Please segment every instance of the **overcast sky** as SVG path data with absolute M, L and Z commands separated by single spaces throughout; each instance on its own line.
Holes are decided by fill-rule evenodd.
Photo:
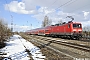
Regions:
M 69 16 L 72 16 L 74 18 L 74 22 L 81 22 L 83 27 L 86 26 L 90 26 L 90 0 L 3 0 L 1 1 L 0 2 L 1 6 L 0 7 L 0 17 L 2 17 L 9 23 L 9 27 L 12 19 L 13 21 L 14 27 L 14 31 L 24 31 L 29 29 L 41 27 L 41 23 L 44 19 L 44 16 L 48 15 L 46 16 L 48 16 L 51 21 L 52 19 L 52 24 L 54 24 L 61 20 L 63 21 L 67 21 L 66 22 L 72 19 L 68 18 L 65 17 Z M 12 16 L 13 18 L 10 17 Z

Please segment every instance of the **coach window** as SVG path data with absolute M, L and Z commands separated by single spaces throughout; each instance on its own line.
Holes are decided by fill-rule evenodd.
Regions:
M 68 28 L 70 28 L 70 24 L 68 24 Z

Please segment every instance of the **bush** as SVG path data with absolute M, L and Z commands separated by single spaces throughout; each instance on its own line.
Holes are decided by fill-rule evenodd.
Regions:
M 4 44 L 4 43 L 9 36 L 11 35 L 11 31 L 7 26 L 7 24 L 5 24 L 3 19 L 0 19 L 0 47 L 6 44 Z

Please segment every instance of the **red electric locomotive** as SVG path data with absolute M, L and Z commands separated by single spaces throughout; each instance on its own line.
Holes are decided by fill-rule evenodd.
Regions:
M 71 22 L 67 22 L 69 23 L 57 24 L 53 26 L 49 27 L 48 32 L 49 35 L 53 36 L 66 37 L 73 38 L 77 38 L 77 39 L 82 37 L 82 27 L 81 23 Z
M 82 24 L 80 23 L 69 21 L 71 22 L 65 23 L 65 22 L 61 24 L 57 24 L 50 26 L 45 27 L 43 28 L 39 28 L 31 30 L 28 31 L 28 34 L 43 35 L 48 36 L 55 36 L 64 37 L 73 38 L 77 38 L 78 39 L 82 37 Z

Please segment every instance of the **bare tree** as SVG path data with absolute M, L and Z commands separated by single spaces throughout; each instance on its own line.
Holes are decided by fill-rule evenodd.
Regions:
M 48 21 L 48 26 L 50 26 L 52 24 L 52 20 L 50 18 Z
M 7 26 L 8 25 L 4 23 L 4 19 L 0 19 L 0 43 L 3 43 L 7 37 L 8 36 L 10 35 L 11 31 Z
M 46 15 L 44 18 L 44 21 L 42 21 L 42 27 L 45 27 L 51 25 L 52 21 L 53 20 L 49 20 L 49 19 Z

